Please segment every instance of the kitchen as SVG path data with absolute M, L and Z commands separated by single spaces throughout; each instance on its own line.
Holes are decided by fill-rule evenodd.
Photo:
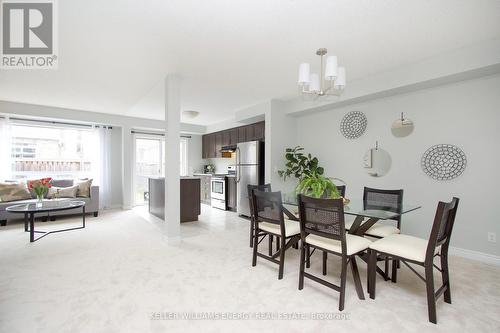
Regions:
M 264 178 L 265 121 L 255 123 L 203 135 L 202 140 L 202 155 L 204 167 L 203 172 L 196 172 L 192 175 L 200 178 L 200 188 L 201 204 L 210 205 L 213 209 L 227 210 L 237 212 L 238 215 L 249 216 L 247 184 L 263 184 Z

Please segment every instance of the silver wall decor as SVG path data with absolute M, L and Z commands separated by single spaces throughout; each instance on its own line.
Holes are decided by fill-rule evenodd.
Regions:
M 403 112 L 402 112 L 400 118 L 394 121 L 391 127 L 391 131 L 394 136 L 397 137 L 405 137 L 409 135 L 413 132 L 414 128 L 414 124 L 412 120 L 405 118 Z
M 423 155 L 421 161 L 421 166 L 424 172 L 430 177 L 436 180 L 451 180 L 461 175 L 466 167 L 467 161 L 465 153 L 458 147 L 450 144 L 440 144 L 430 147 Z
M 375 177 L 381 177 L 385 175 L 390 171 L 392 163 L 392 158 L 388 152 L 380 148 L 377 140 L 375 148 L 368 149 L 363 158 L 363 166 L 368 175 Z
M 363 112 L 357 111 L 351 111 L 342 118 L 340 126 L 340 130 L 344 137 L 350 139 L 354 139 L 358 138 L 365 132 L 367 125 L 367 119 Z

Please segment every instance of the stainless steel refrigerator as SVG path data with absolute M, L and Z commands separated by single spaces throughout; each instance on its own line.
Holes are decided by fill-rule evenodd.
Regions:
M 249 184 L 255 185 L 264 183 L 264 143 L 257 141 L 249 141 L 251 142 L 238 143 L 236 150 L 236 171 L 237 193 L 237 214 L 245 216 L 250 216 L 249 200 L 247 186 Z

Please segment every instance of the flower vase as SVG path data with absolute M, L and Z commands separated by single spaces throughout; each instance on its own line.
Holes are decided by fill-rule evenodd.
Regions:
M 37 197 L 36 208 L 41 208 L 43 205 L 43 194 L 38 195 L 37 193 Z

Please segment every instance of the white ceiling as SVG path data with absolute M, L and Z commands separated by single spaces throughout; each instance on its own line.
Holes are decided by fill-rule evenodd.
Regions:
M 202 125 L 212 124 L 232 117 L 235 110 L 272 98 L 289 98 L 297 95 L 296 79 L 298 63 L 306 61 L 316 64 L 315 49 L 325 46 L 347 69 L 348 81 L 428 58 L 434 55 L 500 36 L 500 1 L 492 0 L 391 1 L 387 0 L 304 1 L 234 0 L 199 1 L 189 0 L 164 1 L 110 0 L 82 0 L 77 1 L 59 1 L 59 69 L 55 71 L 0 71 L 0 99 L 5 100 L 159 119 L 163 119 L 163 79 L 167 73 L 179 73 L 183 80 L 182 109 L 200 111 L 199 117 L 182 121 Z

